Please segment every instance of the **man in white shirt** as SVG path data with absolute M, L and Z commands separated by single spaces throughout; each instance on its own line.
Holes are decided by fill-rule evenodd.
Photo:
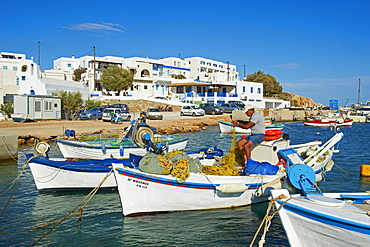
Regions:
M 234 127 L 238 126 L 244 129 L 251 129 L 251 134 L 240 140 L 237 143 L 238 148 L 240 149 L 244 158 L 244 164 L 246 165 L 248 161 L 248 158 L 251 158 L 251 147 L 256 146 L 264 140 L 265 132 L 265 121 L 262 115 L 256 112 L 253 107 L 246 107 L 245 114 L 250 117 L 249 121 L 247 122 L 239 120 L 233 120 L 232 122 Z

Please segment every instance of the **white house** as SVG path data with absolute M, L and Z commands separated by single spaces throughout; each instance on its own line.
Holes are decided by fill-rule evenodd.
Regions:
M 27 59 L 25 54 L 14 53 L 6 52 L 1 52 L 0 55 L 0 103 L 2 104 L 6 101 L 13 99 L 13 95 L 17 95 L 19 90 L 20 84 L 24 83 L 26 84 L 33 85 L 37 81 L 40 74 L 38 66 L 33 60 L 33 58 Z M 32 90 L 31 86 L 28 90 Z

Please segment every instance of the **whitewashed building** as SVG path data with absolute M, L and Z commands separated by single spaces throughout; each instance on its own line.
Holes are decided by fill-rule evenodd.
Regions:
M 25 54 L 14 53 L 6 52 L 1 52 L 0 55 L 0 103 L 2 104 L 8 100 L 12 100 L 13 95 L 17 95 L 21 84 L 25 84 L 32 85 L 38 80 L 40 73 L 38 66 L 33 60 L 33 58 L 27 59 Z M 31 93 L 33 89 L 31 85 L 28 90 L 28 93 Z

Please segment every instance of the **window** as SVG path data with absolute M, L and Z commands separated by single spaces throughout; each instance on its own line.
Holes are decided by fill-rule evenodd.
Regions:
M 200 61 L 200 64 L 205 65 L 205 62 L 204 61 Z
M 69 64 L 68 62 L 67 67 L 70 68 L 71 66 L 70 62 Z
M 25 81 L 26 80 L 26 76 L 22 76 L 22 81 Z
M 251 87 L 250 92 L 251 93 L 253 93 L 253 87 Z
M 35 112 L 41 112 L 41 101 L 35 101 Z
M 211 66 L 211 63 L 209 62 L 207 62 L 207 65 Z
M 8 69 L 8 66 L 3 66 L 3 69 L 6 70 Z
M 246 91 L 246 87 L 244 85 L 242 89 L 243 93 L 247 92 Z
M 19 69 L 15 66 L 13 66 L 13 70 L 16 71 Z
M 21 68 L 22 73 L 23 72 L 26 72 L 27 70 L 27 65 L 23 65 Z
M 147 90 L 148 88 L 148 86 L 146 85 L 144 85 L 144 90 Z
M 52 101 L 45 101 L 45 111 L 52 111 Z
M 261 94 L 261 88 L 258 88 L 257 91 L 258 94 Z
M 159 89 L 159 85 L 156 85 L 156 90 L 158 90 Z

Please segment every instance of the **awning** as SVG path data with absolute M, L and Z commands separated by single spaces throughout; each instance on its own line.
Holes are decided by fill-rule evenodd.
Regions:
M 211 86 L 212 84 L 203 83 L 197 82 L 186 82 L 184 83 L 173 83 L 169 85 L 170 87 L 179 86 Z

